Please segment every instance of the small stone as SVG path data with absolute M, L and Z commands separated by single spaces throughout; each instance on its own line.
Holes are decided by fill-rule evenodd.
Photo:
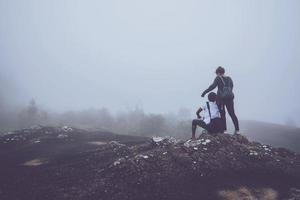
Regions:
M 163 141 L 164 138 L 162 137 L 153 137 L 152 140 L 156 143 Z
M 119 165 L 120 163 L 120 161 L 116 161 L 112 164 L 115 166 Z

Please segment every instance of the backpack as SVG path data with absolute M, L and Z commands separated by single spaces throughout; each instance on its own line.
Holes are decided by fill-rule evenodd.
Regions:
M 224 85 L 222 90 L 219 91 L 219 97 L 222 99 L 233 99 L 234 97 L 234 95 L 232 91 L 232 87 L 230 86 L 229 85 L 229 80 L 228 78 L 226 82 L 226 80 L 224 81 L 223 77 L 220 77 L 221 80 L 223 84 Z

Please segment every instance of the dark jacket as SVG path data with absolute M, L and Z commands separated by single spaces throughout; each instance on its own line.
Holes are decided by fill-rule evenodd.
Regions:
M 213 90 L 217 87 L 218 87 L 217 95 L 219 96 L 221 90 L 222 92 L 224 85 L 224 84 L 220 77 L 218 76 L 217 76 L 214 81 L 202 94 L 202 96 L 206 96 L 204 95 L 206 94 Z M 222 77 L 225 83 L 233 89 L 233 83 L 232 79 L 228 76 L 223 76 L 225 77 Z

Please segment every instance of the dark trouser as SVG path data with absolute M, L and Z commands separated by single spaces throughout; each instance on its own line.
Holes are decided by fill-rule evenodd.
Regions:
M 203 120 L 198 119 L 194 119 L 192 122 L 192 131 L 194 135 L 195 133 L 197 125 L 198 126 L 199 126 L 204 129 L 208 131 L 210 133 L 217 133 L 223 130 L 220 128 L 222 127 L 221 124 L 221 119 L 219 118 L 214 118 L 216 119 L 212 119 L 210 124 L 206 124 Z
M 209 124 L 208 126 L 203 120 L 198 119 L 194 119 L 192 122 L 192 132 L 195 133 L 197 126 L 199 126 L 204 129 L 208 131 L 210 130 Z
M 221 121 L 222 125 L 223 131 L 227 130 L 226 119 L 226 115 L 225 106 L 232 120 L 236 131 L 239 131 L 239 122 L 234 110 L 234 103 L 233 99 L 225 99 L 220 100 L 220 98 L 217 103 L 218 103 L 219 108 L 221 116 L 222 122 Z

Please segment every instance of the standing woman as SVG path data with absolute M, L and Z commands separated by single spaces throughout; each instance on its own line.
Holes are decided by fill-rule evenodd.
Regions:
M 217 96 L 217 102 L 220 110 L 222 122 L 222 128 L 223 132 L 227 130 L 226 121 L 226 117 L 225 106 L 233 122 L 235 128 L 235 132 L 233 133 L 238 134 L 239 132 L 239 122 L 234 110 L 234 95 L 232 91 L 233 89 L 233 83 L 232 79 L 228 76 L 225 76 L 225 70 L 223 67 L 219 66 L 216 70 L 216 75 L 217 75 L 213 83 L 203 92 L 201 96 L 203 97 L 209 92 L 218 87 Z

